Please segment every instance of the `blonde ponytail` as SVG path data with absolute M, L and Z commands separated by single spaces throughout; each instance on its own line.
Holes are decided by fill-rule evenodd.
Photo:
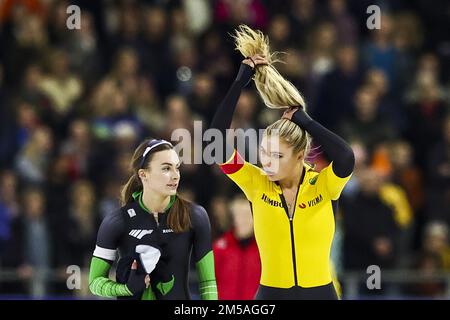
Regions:
M 236 49 L 245 57 L 252 56 L 258 54 L 265 56 L 269 63 L 268 65 L 261 65 L 256 68 L 254 79 L 257 89 L 265 104 L 270 108 L 278 109 L 283 108 L 287 108 L 293 106 L 299 106 L 306 110 L 306 104 L 302 96 L 292 83 L 286 80 L 277 70 L 273 65 L 275 62 L 284 62 L 276 58 L 277 53 L 271 53 L 268 38 L 259 30 L 255 31 L 245 25 L 240 25 L 233 36 L 236 45 Z

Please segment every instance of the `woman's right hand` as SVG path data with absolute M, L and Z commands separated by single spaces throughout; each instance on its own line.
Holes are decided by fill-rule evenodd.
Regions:
M 257 54 L 256 54 L 243 60 L 242 63 L 249 65 L 253 70 L 256 66 L 261 65 L 267 65 L 269 64 L 267 60 L 263 55 Z
M 129 277 L 127 282 L 126 285 L 129 291 L 134 295 L 138 293 L 143 292 L 149 285 L 150 280 L 148 274 L 139 274 L 137 271 L 138 265 L 136 260 L 134 260 L 131 266 L 131 269 Z
M 248 57 L 242 61 L 237 75 L 235 81 L 239 83 L 243 87 L 245 87 L 251 80 L 251 79 L 255 73 L 255 66 L 262 65 L 267 65 L 268 61 L 261 55 L 255 55 L 251 57 Z

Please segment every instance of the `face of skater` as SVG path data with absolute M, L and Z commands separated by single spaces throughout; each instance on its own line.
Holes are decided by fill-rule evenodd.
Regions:
M 180 160 L 176 152 L 172 149 L 152 152 L 150 160 L 145 168 L 139 169 L 138 174 L 142 182 L 144 193 L 156 194 L 165 197 L 175 195 L 179 185 L 180 177 L 180 173 L 179 169 L 180 165 Z
M 282 138 L 276 135 L 265 135 L 262 139 L 259 151 L 261 165 L 269 180 L 274 181 L 282 181 L 300 173 L 303 166 L 304 158 L 304 150 L 298 152 Z

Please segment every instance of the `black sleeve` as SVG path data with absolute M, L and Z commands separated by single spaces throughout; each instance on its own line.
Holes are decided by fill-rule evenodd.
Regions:
M 119 245 L 122 236 L 125 229 L 125 222 L 121 211 L 118 210 L 110 214 L 105 217 L 100 226 L 97 236 L 96 247 L 93 255 L 99 258 L 109 261 L 114 261 L 116 256 L 116 251 Z
M 193 250 L 194 258 L 196 263 L 201 260 L 204 256 L 212 250 L 212 246 L 211 229 L 209 218 L 207 213 L 205 209 L 201 206 L 197 205 L 193 205 L 191 215 L 193 231 L 194 235 Z
M 226 138 L 226 130 L 230 128 L 232 121 L 234 112 L 239 98 L 242 90 L 249 82 L 254 74 L 254 70 L 247 64 L 241 63 L 239 71 L 233 83 L 227 93 L 225 97 L 219 106 L 214 115 L 212 122 L 210 126 L 211 129 L 218 129 L 223 137 Z M 224 145 L 223 155 L 231 154 L 229 150 L 233 151 L 233 146 L 227 145 L 225 142 Z M 222 163 L 226 161 L 226 159 L 224 159 L 217 154 L 215 160 L 218 163 Z
M 339 177 L 344 178 L 350 175 L 353 171 L 355 160 L 353 151 L 349 145 L 340 137 L 324 127 L 309 116 L 303 109 L 300 109 L 293 114 L 292 121 L 308 132 L 317 143 L 321 145 L 324 151 L 332 163 L 334 173 Z

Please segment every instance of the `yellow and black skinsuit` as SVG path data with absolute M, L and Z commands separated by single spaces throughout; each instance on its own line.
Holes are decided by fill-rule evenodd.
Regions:
M 343 188 L 350 178 L 354 167 L 354 155 L 347 143 L 312 119 L 301 109 L 294 113 L 292 121 L 308 132 L 331 160 L 330 164 L 319 173 L 307 164 L 303 166 L 297 193 L 294 214 L 290 217 L 281 187 L 277 182 L 270 181 L 264 171 L 256 166 L 245 161 L 236 150 L 227 162 L 217 159 L 223 172 L 239 186 L 251 204 L 254 221 L 254 231 L 261 257 L 262 271 L 257 299 L 336 299 L 337 297 L 332 281 L 330 253 L 335 227 L 334 214 L 337 209 L 337 201 Z M 242 88 L 247 84 L 254 72 L 247 64 L 242 64 L 238 75 L 216 113 L 211 126 L 223 132 L 230 126 L 234 110 Z

